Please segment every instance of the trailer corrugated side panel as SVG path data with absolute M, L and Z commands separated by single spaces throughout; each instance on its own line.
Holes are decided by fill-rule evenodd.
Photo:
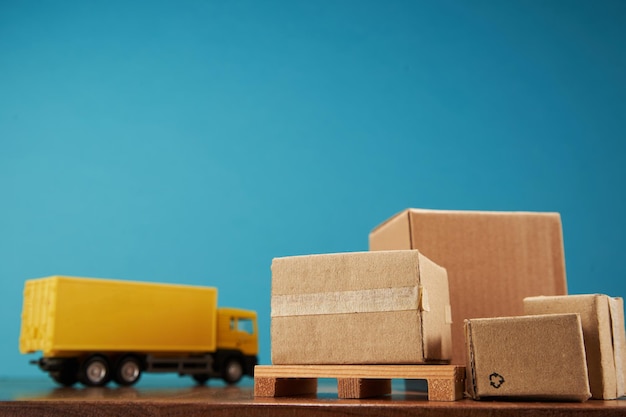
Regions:
M 210 352 L 216 349 L 217 292 L 215 288 L 191 286 L 56 276 L 38 280 L 27 282 L 25 293 L 24 316 L 37 317 L 36 321 L 26 318 L 34 327 L 22 325 L 27 336 L 21 339 L 34 342 L 22 344 L 25 351 L 41 350 L 48 355 L 62 354 L 63 352 L 116 351 L 159 352 Z M 28 290 L 30 282 L 44 289 L 33 293 L 42 293 L 32 298 Z
M 44 278 L 45 279 L 28 280 L 25 284 L 23 298 L 23 305 L 21 321 L 20 348 L 20 352 L 25 353 L 41 350 L 48 351 L 52 348 L 52 336 L 54 333 L 54 307 L 56 304 L 56 285 L 58 281 L 56 279 Z

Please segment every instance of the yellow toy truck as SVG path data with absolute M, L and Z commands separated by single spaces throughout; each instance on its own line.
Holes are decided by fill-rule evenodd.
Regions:
M 248 310 L 217 307 L 217 288 L 207 287 L 59 276 L 28 280 L 25 284 L 20 341 L 20 351 L 24 353 L 43 352 L 41 359 L 32 361 L 61 385 L 70 386 L 78 381 L 87 386 L 103 386 L 112 380 L 122 386 L 130 386 L 137 382 L 143 372 L 176 372 L 180 375 L 189 375 L 201 385 L 213 377 L 220 377 L 228 384 L 235 384 L 245 375 L 252 376 L 257 360 L 258 347 L 256 313 Z

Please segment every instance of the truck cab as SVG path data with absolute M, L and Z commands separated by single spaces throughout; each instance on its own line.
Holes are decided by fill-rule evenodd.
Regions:
M 219 308 L 217 315 L 217 350 L 237 350 L 247 356 L 258 354 L 257 318 L 255 311 L 231 308 Z
M 244 375 L 253 376 L 254 368 L 257 362 L 258 344 L 257 315 L 255 311 L 232 308 L 217 308 L 217 347 L 215 360 L 217 368 L 221 369 L 221 375 L 224 380 L 229 383 L 237 382 Z

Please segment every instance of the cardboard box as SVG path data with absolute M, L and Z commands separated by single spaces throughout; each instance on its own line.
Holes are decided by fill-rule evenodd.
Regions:
M 624 327 L 624 311 L 622 298 L 612 298 L 605 295 L 583 295 L 548 297 L 533 297 L 524 299 L 524 309 L 527 314 L 580 313 L 584 338 L 591 393 L 593 398 L 600 399 L 615 399 L 625 394 L 625 359 L 626 339 Z
M 398 251 L 344 253 L 276 258 L 272 261 L 271 350 L 273 364 L 411 364 L 431 362 L 437 363 L 449 361 L 451 354 L 451 334 L 448 284 L 446 271 L 415 250 Z
M 453 364 L 465 364 L 463 319 L 523 315 L 523 297 L 542 295 L 566 295 L 565 266 L 560 217 L 558 213 L 442 211 L 432 210 L 408 209 L 394 216 L 374 229 L 369 236 L 370 250 L 417 249 L 430 259 L 448 270 L 453 323 L 452 328 Z
M 475 399 L 496 398 L 494 397 L 583 401 L 589 398 L 590 394 L 581 322 L 579 314 L 559 314 L 500 318 L 470 319 L 465 322 L 467 360 L 467 387 L 469 395 Z

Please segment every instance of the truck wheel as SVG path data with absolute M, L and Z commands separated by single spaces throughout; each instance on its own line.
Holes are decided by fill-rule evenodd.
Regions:
M 141 364 L 138 358 L 131 356 L 125 356 L 117 363 L 114 376 L 113 375 L 114 380 L 118 385 L 123 386 L 130 386 L 136 383 L 140 379 L 142 370 Z
M 104 356 L 98 355 L 93 355 L 83 362 L 80 367 L 78 375 L 79 381 L 86 386 L 93 387 L 105 386 L 111 378 L 110 366 L 108 361 Z
M 208 374 L 195 374 L 191 376 L 197 383 L 199 385 L 205 385 L 206 383 L 210 378 Z
M 243 366 L 240 360 L 236 358 L 228 358 L 224 363 L 222 371 L 222 377 L 225 382 L 229 384 L 236 384 L 242 378 L 243 374 Z

